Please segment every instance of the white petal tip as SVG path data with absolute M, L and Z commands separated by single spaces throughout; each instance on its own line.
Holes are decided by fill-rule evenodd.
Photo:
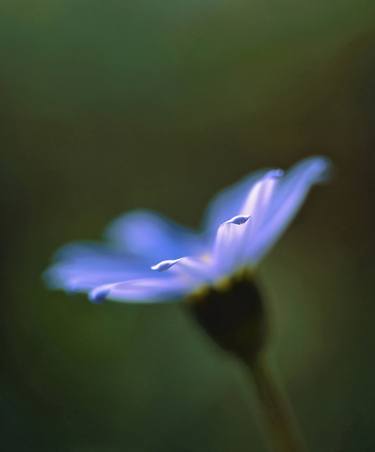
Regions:
M 102 303 L 106 299 L 110 292 L 110 289 L 108 288 L 96 288 L 91 291 L 89 295 L 89 300 L 93 303 L 98 304 Z
M 153 265 L 151 268 L 151 270 L 161 272 L 163 272 L 167 270 L 177 263 L 180 259 L 175 259 L 177 260 L 166 260 L 162 261 L 157 264 Z
M 232 224 L 241 225 L 247 222 L 250 218 L 250 216 L 249 215 L 243 216 L 245 215 L 238 215 L 225 222 L 225 224 Z

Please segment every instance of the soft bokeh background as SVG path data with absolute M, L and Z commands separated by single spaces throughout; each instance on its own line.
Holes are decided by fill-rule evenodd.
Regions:
M 258 167 L 274 165 L 288 166 L 304 156 L 316 153 L 328 154 L 336 164 L 332 184 L 315 189 L 296 221 L 262 265 L 260 275 L 275 327 L 271 352 L 273 368 L 285 383 L 312 451 L 351 452 L 375 450 L 374 278 L 375 102 L 375 5 L 374 1 L 212 0 L 136 0 L 1 0 L 0 6 L 1 304 L 1 347 L 0 426 L 2 450 L 9 452 L 221 452 L 266 451 L 256 418 L 254 395 L 243 370 L 235 361 L 219 352 L 191 321 L 179 305 L 140 307 L 110 303 L 100 306 L 90 305 L 84 297 L 48 292 L 40 277 L 56 248 L 68 241 L 100 238 L 103 228 L 113 217 L 131 208 L 144 207 L 155 209 L 195 228 L 209 199 L 219 189 Z

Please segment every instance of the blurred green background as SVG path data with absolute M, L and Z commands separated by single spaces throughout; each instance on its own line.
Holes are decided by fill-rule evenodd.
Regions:
M 218 190 L 258 167 L 277 165 L 286 167 L 305 156 L 318 153 L 329 155 L 335 163 L 335 176 L 329 185 L 315 189 L 293 225 L 264 262 L 259 273 L 275 327 L 271 353 L 273 367 L 283 381 L 302 424 L 311 451 L 328 452 L 375 451 L 374 277 L 375 105 L 375 7 L 374 1 L 212 0 L 137 0 L 0 0 L 0 174 L 2 291 L 0 321 L 1 342 L 0 413 L 1 449 L 7 452 L 221 452 L 266 451 L 256 417 L 254 394 L 240 365 L 214 347 L 179 305 L 138 306 L 112 303 L 95 307 L 84 298 L 46 290 L 40 276 L 58 246 L 78 239 L 99 239 L 106 224 L 118 214 L 136 207 L 152 208 L 196 228 L 208 199 Z

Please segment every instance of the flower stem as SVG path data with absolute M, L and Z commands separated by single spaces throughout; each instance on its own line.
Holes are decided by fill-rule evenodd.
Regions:
M 266 426 L 266 433 L 269 440 L 270 449 L 274 452 L 305 452 L 306 450 L 296 426 L 295 420 L 288 402 L 278 387 L 273 378 L 270 371 L 264 361 L 262 356 L 258 356 L 256 359 L 248 361 L 247 364 L 253 378 L 255 385 L 256 392 Z

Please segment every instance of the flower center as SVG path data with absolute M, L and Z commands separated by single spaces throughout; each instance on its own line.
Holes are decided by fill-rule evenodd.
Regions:
M 268 332 L 266 315 L 262 298 L 260 293 L 252 278 L 241 274 L 233 277 L 219 287 L 209 287 L 189 297 L 192 302 L 190 306 L 192 314 L 201 326 L 216 343 L 225 350 L 233 352 L 242 358 L 249 359 L 253 357 L 262 349 L 267 339 Z

